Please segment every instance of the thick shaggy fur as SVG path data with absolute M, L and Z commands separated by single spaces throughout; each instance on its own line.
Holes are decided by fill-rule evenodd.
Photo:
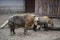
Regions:
M 34 20 L 35 16 L 31 14 L 27 14 L 23 16 L 13 16 L 9 18 L 10 19 L 6 21 L 1 27 L 2 29 L 7 23 L 10 29 L 10 33 L 12 34 L 15 34 L 15 28 L 22 28 L 20 27 L 24 28 L 24 34 L 26 34 L 27 30 L 34 24 Z
M 22 27 L 26 26 L 25 25 L 24 17 L 22 16 L 13 16 L 15 17 L 10 18 L 8 22 L 8 26 L 10 27 L 10 33 L 13 34 L 11 33 L 15 34 L 15 28 Z

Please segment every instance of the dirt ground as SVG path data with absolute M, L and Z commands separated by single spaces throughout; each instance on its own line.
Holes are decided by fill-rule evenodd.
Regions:
M 32 30 L 28 30 L 28 33 L 29 35 L 24 36 L 23 32 L 25 31 L 21 28 L 15 30 L 16 32 L 17 33 L 13 36 L 10 36 L 9 28 L 3 28 L 5 29 L 0 29 L 0 40 L 60 40 L 60 31 L 54 31 L 50 30 L 46 31 L 40 30 L 42 31 L 35 32 Z M 14 14 L 8 14 L 6 15 L 0 15 L 0 25 L 2 25 L 9 17 L 13 15 Z M 53 19 L 54 21 L 54 26 L 56 27 L 60 27 L 60 19 Z

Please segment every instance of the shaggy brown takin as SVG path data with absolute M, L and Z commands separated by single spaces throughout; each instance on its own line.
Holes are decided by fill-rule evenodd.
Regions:
M 3 28 L 7 23 L 10 29 L 10 33 L 12 34 L 15 34 L 15 28 L 22 28 L 20 27 L 24 28 L 24 33 L 26 36 L 27 31 L 34 23 L 34 19 L 35 17 L 31 14 L 27 14 L 23 16 L 13 16 L 10 18 L 8 18 L 10 19 L 6 21 L 5 24 L 4 24 L 0 27 Z

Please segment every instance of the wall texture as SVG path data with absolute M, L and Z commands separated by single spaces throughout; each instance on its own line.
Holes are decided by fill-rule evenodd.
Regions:
M 35 0 L 35 14 L 37 14 L 39 16 L 43 16 L 56 17 L 60 17 L 60 12 L 58 12 L 60 9 L 59 4 L 60 6 L 60 0 Z
M 35 13 L 42 16 L 42 15 L 46 15 L 46 14 L 48 10 L 48 0 L 37 0 L 39 1 L 35 0 Z

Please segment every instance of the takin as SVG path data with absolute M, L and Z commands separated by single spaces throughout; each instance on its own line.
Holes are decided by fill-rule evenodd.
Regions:
M 54 24 L 52 19 L 47 16 L 43 16 L 41 17 L 37 17 L 37 19 L 40 19 L 34 24 L 33 29 L 34 31 L 41 30 L 39 29 L 44 28 L 44 30 L 48 30 L 48 27 L 54 27 Z
M 3 27 L 8 24 L 8 25 L 10 29 L 10 34 L 16 34 L 15 31 L 16 28 L 22 28 L 20 27 L 24 28 L 24 35 L 26 35 L 28 29 L 34 24 L 34 20 L 35 16 L 31 14 L 27 14 L 23 16 L 13 16 L 6 21 L 1 27 L 1 28 L 5 28 Z

